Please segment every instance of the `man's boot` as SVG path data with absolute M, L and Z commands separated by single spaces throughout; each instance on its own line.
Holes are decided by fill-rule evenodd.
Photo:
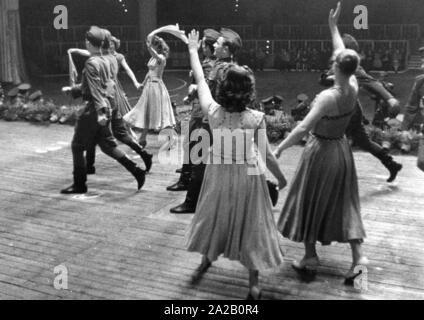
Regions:
M 144 148 L 139 145 L 140 144 L 135 143 L 134 145 L 131 145 L 132 149 L 139 154 L 141 158 L 145 164 L 146 169 L 146 173 L 150 172 L 153 162 L 153 155 L 149 154 Z
M 189 165 L 183 165 L 183 166 L 179 181 L 173 185 L 168 187 L 167 191 L 177 192 L 182 191 L 187 191 L 189 186 L 191 173 L 191 166 Z
M 391 156 L 386 153 L 381 161 L 384 166 L 388 169 L 390 173 L 390 177 L 388 178 L 387 182 L 391 183 L 392 182 L 395 180 L 399 172 L 402 170 L 403 166 L 399 163 L 395 162 Z
M 136 178 L 138 185 L 138 190 L 139 190 L 144 186 L 145 180 L 145 171 L 138 167 L 136 163 L 135 163 L 130 159 L 126 156 L 125 156 L 117 161 L 123 166 Z
M 61 190 L 61 194 L 83 194 L 87 193 L 87 189 L 86 182 L 87 178 L 86 168 L 75 168 L 73 173 L 74 177 L 74 184 L 71 186 L 65 189 Z

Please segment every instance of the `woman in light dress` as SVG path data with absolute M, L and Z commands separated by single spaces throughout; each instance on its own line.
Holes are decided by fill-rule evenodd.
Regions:
M 209 88 L 205 80 L 198 54 L 199 33 L 193 30 L 189 37 L 189 49 L 192 69 L 198 88 L 199 100 L 203 112 L 208 118 L 211 129 L 214 133 L 223 136 L 230 134 L 240 138 L 228 146 L 219 147 L 220 143 L 215 139 L 212 153 L 213 161 L 207 166 L 196 212 L 187 235 L 188 251 L 202 253 L 203 259 L 193 278 L 197 281 L 220 255 L 232 260 L 239 261 L 249 270 L 249 299 L 260 299 L 261 293 L 258 283 L 259 271 L 276 268 L 283 262 L 283 255 L 279 243 L 279 236 L 272 212 L 272 206 L 266 179 L 258 164 L 258 156 L 254 149 L 256 145 L 266 159 L 268 168 L 278 180 L 280 188 L 285 188 L 286 181 L 269 146 L 266 136 L 266 127 L 263 113 L 248 108 L 255 94 L 254 77 L 250 69 L 229 63 L 224 72 L 224 81 L 218 84 L 218 101 L 214 101 Z M 238 143 L 245 143 L 243 148 L 238 148 Z
M 137 104 L 129 113 L 125 115 L 124 120 L 134 127 L 143 130 L 139 142 L 144 148 L 147 144 L 147 135 L 149 130 L 161 130 L 167 128 L 173 128 L 176 124 L 171 101 L 168 91 L 162 79 L 168 57 L 170 53 L 170 49 L 164 40 L 155 34 L 163 32 L 163 28 L 152 32 L 148 35 L 146 44 L 151 57 L 147 65 L 149 70 L 142 85 L 144 86 L 143 92 Z
M 346 276 L 346 284 L 353 284 L 354 279 L 358 276 L 357 266 L 367 264 L 367 259 L 363 256 L 361 244 L 366 236 L 361 217 L 357 176 L 352 151 L 344 133 L 354 111 L 358 93 L 358 84 L 354 75 L 360 60 L 358 55 L 354 50 L 346 50 L 338 30 L 337 23 L 341 8 L 339 3 L 336 11 L 331 10 L 329 21 L 333 40 L 335 61 L 333 66 L 335 75 L 335 85 L 317 96 L 308 115 L 304 120 L 276 150 L 275 154 L 278 158 L 283 151 L 289 148 L 301 140 L 310 131 L 312 135 L 302 155 L 297 171 L 289 189 L 287 198 L 278 222 L 278 227 L 283 236 L 295 242 L 303 242 L 305 246 L 305 254 L 302 260 L 293 262 L 293 267 L 297 270 L 315 269 L 320 264 L 316 251 L 316 242 L 320 242 L 324 245 L 329 245 L 333 242 L 350 243 L 353 259 L 350 271 Z

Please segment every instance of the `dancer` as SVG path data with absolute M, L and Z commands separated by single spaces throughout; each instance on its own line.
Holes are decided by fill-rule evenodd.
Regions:
M 168 46 L 164 40 L 156 35 L 161 32 L 166 32 L 166 27 L 155 30 L 149 34 L 146 42 L 148 50 L 152 57 L 148 63 L 149 71 L 143 83 L 144 88 L 141 96 L 137 104 L 124 118 L 131 126 L 143 130 L 139 142 L 144 148 L 147 144 L 147 136 L 149 129 L 160 130 L 167 128 L 173 128 L 176 124 L 171 101 L 168 91 L 162 79 L 163 74 L 170 51 Z
M 398 174 L 402 169 L 402 165 L 396 162 L 386 149 L 383 148 L 378 144 L 372 141 L 366 131 L 364 126 L 363 119 L 364 119 L 362 106 L 358 98 L 355 112 L 346 131 L 346 135 L 352 138 L 354 143 L 362 149 L 370 153 L 375 157 L 379 159 L 384 166 L 389 170 L 390 175 L 386 182 L 393 182 L 396 178 Z M 382 98 L 390 107 L 390 112 L 394 118 L 400 112 L 399 102 L 378 80 L 367 74 L 363 68 L 359 66 L 355 74 L 360 86 L 366 90 Z M 343 41 L 346 48 L 359 52 L 359 46 L 355 38 L 348 34 L 343 35 Z M 331 69 L 327 74 L 322 77 L 321 84 L 327 86 L 332 86 L 334 83 L 334 73 Z
M 283 256 L 279 245 L 278 234 L 272 212 L 272 207 L 265 175 L 258 172 L 249 175 L 249 170 L 258 170 L 257 159 L 254 146 L 260 141 L 266 141 L 266 157 L 268 168 L 278 180 L 280 188 L 285 188 L 286 181 L 267 142 L 264 114 L 247 108 L 252 102 L 255 88 L 254 76 L 250 69 L 229 63 L 223 72 L 225 80 L 218 83 L 217 90 L 217 98 L 220 105 L 214 100 L 204 76 L 198 54 L 199 33 L 193 30 L 189 37 L 189 48 L 191 64 L 198 88 L 200 105 L 204 114 L 208 116 L 210 128 L 221 136 L 229 132 L 238 131 L 242 137 L 236 143 L 246 141 L 245 148 L 239 149 L 215 147 L 213 151 L 213 159 L 220 162 L 208 164 L 206 170 L 195 215 L 188 232 L 188 250 L 203 254 L 203 260 L 192 280 L 197 281 L 218 257 L 222 254 L 227 258 L 241 262 L 249 271 L 249 299 L 261 299 L 261 291 L 258 285 L 258 271 L 278 267 L 283 261 Z M 227 163 L 230 158 L 232 164 L 219 164 L 223 161 Z
M 87 61 L 83 72 L 82 81 L 80 85 L 73 87 L 67 87 L 63 88 L 63 92 L 71 92 L 74 98 L 82 96 L 87 103 L 82 113 L 77 120 L 75 131 L 72 143 L 72 148 L 74 167 L 74 182 L 72 186 L 61 191 L 64 194 L 83 194 L 87 192 L 86 179 L 87 181 L 87 173 L 86 162 L 84 158 L 84 151 L 96 144 L 98 144 L 103 152 L 116 160 L 128 170 L 137 180 L 139 190 L 143 187 L 145 180 L 145 171 L 140 168 L 123 153 L 118 147 L 110 126 L 110 116 L 112 112 L 111 105 L 113 103 L 115 92 L 113 77 L 109 61 L 102 57 L 101 48 L 105 40 L 105 32 L 101 29 L 97 27 L 91 27 L 86 36 L 86 45 L 91 57 Z
M 185 144 L 189 148 L 185 148 L 188 154 L 188 163 L 184 163 L 182 168 L 180 177 L 177 183 L 167 188 L 168 191 L 184 191 L 188 190 L 189 185 L 191 178 L 193 164 L 190 156 L 194 146 L 199 142 L 195 141 L 190 141 L 192 134 L 195 130 L 205 130 L 210 133 L 209 127 L 207 120 L 204 116 L 199 103 L 197 95 L 197 87 L 192 78 L 193 82 L 189 89 L 189 95 L 186 103 L 192 103 L 192 108 L 189 126 L 188 136 L 185 139 Z M 212 29 L 204 29 L 204 35 L 201 46 L 204 59 L 202 62 L 202 66 L 205 77 L 208 78 L 209 74 L 214 66 L 216 59 L 214 55 L 214 45 L 220 36 L 219 32 Z
M 114 38 L 108 30 L 104 29 L 105 39 L 102 49 L 103 58 L 107 59 L 110 65 L 114 83 L 114 101 L 111 106 L 112 108 L 112 117 L 111 126 L 114 137 L 119 141 L 127 145 L 139 155 L 145 164 L 146 172 L 150 172 L 152 165 L 152 160 L 153 156 L 147 152 L 138 144 L 130 130 L 122 118 L 123 112 L 127 113 L 130 106 L 125 94 L 119 81 L 118 76 L 120 67 L 125 58 L 119 57 L 114 49 Z M 95 163 L 96 146 L 95 145 L 88 148 L 86 154 L 87 174 L 96 174 Z M 75 49 L 71 49 L 67 52 L 70 54 L 75 53 L 86 56 L 90 53 L 85 50 Z M 136 81 L 134 74 L 133 76 L 134 85 L 138 87 L 142 86 Z M 115 37 L 115 43 L 117 40 Z
M 297 270 L 304 270 L 308 268 L 315 268 L 320 264 L 315 248 L 317 240 L 324 245 L 329 245 L 333 242 L 350 243 L 352 251 L 353 260 L 351 268 L 346 277 L 346 284 L 352 284 L 356 276 L 354 272 L 356 266 L 364 264 L 368 261 L 363 257 L 361 244 L 365 236 L 360 210 L 358 184 L 353 156 L 349 143 L 344 133 L 354 112 L 358 94 L 358 84 L 354 75 L 359 63 L 360 58 L 356 52 L 345 48 L 337 26 L 337 22 L 342 8 L 339 2 L 336 11 L 332 9 L 330 13 L 329 22 L 333 41 L 335 62 L 334 61 L 335 85 L 319 94 L 313 103 L 311 111 L 301 124 L 295 128 L 288 138 L 282 142 L 275 152 L 278 158 L 283 151 L 300 141 L 304 135 L 311 131 L 312 135 L 306 146 L 301 158 L 298 168 L 287 195 L 287 199 L 278 222 L 278 227 L 284 237 L 297 242 L 303 242 L 305 246 L 305 257 L 299 262 L 295 261 L 292 266 Z
M 209 73 L 207 80 L 208 85 L 211 91 L 213 98 L 217 100 L 217 89 L 219 84 L 224 78 L 223 71 L 225 70 L 229 63 L 233 63 L 238 52 L 242 47 L 242 41 L 239 35 L 231 29 L 225 28 L 220 29 L 220 36 L 214 45 L 214 54 L 217 59 L 212 69 Z M 170 210 L 171 213 L 176 214 L 190 214 L 195 213 L 206 167 L 205 163 L 201 163 L 192 166 L 190 181 L 185 201 L 180 205 Z M 213 136 L 210 133 L 210 139 L 212 145 Z M 206 127 L 205 129 L 210 132 L 210 129 Z M 203 157 L 208 157 L 206 153 Z

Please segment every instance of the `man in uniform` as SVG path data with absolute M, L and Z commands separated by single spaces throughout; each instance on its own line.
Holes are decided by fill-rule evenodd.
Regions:
M 214 45 L 216 61 L 208 76 L 205 75 L 213 97 L 215 100 L 217 96 L 218 85 L 223 79 L 223 75 L 225 71 L 225 67 L 230 63 L 234 63 L 237 52 L 242 48 L 242 41 L 239 35 L 231 29 L 222 28 L 218 38 Z M 192 166 L 192 169 L 190 181 L 186 198 L 184 203 L 176 207 L 171 209 L 171 213 L 178 214 L 184 214 L 195 213 L 196 208 L 201 188 L 206 167 L 206 163 L 200 163 Z M 212 134 L 208 124 L 206 124 L 203 128 L 208 131 L 212 144 Z M 202 155 L 203 160 L 208 155 Z
M 402 165 L 394 161 L 393 157 L 388 154 L 388 151 L 376 143 L 372 142 L 365 129 L 363 121 L 364 117 L 362 107 L 358 99 L 355 112 L 346 131 L 346 135 L 352 138 L 354 143 L 362 149 L 370 153 L 381 161 L 381 163 L 390 171 L 390 176 L 386 182 L 392 182 L 396 179 L 397 175 L 402 168 Z M 367 74 L 363 68 L 360 65 L 355 75 L 360 86 L 366 90 L 374 94 L 379 96 L 386 101 L 390 107 L 389 112 L 393 118 L 400 112 L 398 100 L 394 98 L 392 94 L 386 90 L 380 82 L 371 76 Z M 356 40 L 350 35 L 346 34 L 342 36 L 346 48 L 359 52 L 359 46 Z M 332 84 L 331 70 L 326 76 L 322 78 L 321 84 L 328 86 Z
M 74 88 L 66 87 L 62 90 L 66 92 L 71 91 L 74 98 L 82 96 L 86 102 L 86 106 L 77 120 L 72 145 L 74 172 L 73 170 L 74 180 L 73 185 L 61 191 L 62 194 L 83 194 L 87 192 L 86 179 L 87 181 L 87 172 L 86 163 L 83 152 L 97 143 L 103 152 L 116 160 L 128 170 L 136 179 L 138 183 L 138 191 L 143 187 L 145 180 L 145 172 L 126 156 L 127 155 L 117 148 L 117 144 L 110 127 L 111 103 L 114 96 L 114 84 L 110 64 L 106 59 L 102 57 L 101 48 L 105 40 L 105 34 L 103 30 L 97 27 L 91 27 L 86 36 L 86 47 L 90 53 L 90 57 L 87 61 L 83 72 L 82 83 Z
M 193 82 L 189 89 L 189 94 L 186 99 L 186 103 L 192 103 L 192 108 L 188 135 L 185 139 L 184 146 L 185 144 L 186 157 L 184 165 L 183 165 L 179 181 L 166 189 L 169 191 L 187 191 L 190 183 L 193 163 L 192 163 L 190 155 L 193 148 L 197 143 L 196 141 L 190 141 L 192 133 L 196 130 L 203 129 L 210 132 L 209 126 L 201 109 L 197 96 L 197 88 L 193 78 Z M 218 31 L 211 29 L 206 29 L 204 32 L 204 36 L 202 42 L 202 50 L 204 58 L 202 62 L 202 66 L 205 77 L 207 79 L 216 61 L 214 54 L 214 45 L 220 36 Z
M 414 127 L 420 128 L 424 122 L 424 74 L 423 74 L 416 77 L 409 99 L 406 106 L 405 116 L 402 125 L 402 131 L 408 131 Z M 418 49 L 421 53 L 422 61 L 422 67 L 424 70 L 424 45 Z
M 139 154 L 146 166 L 146 172 L 150 172 L 152 165 L 152 155 L 148 154 L 140 144 L 131 136 L 119 110 L 116 90 L 120 90 L 116 87 L 119 70 L 119 65 L 115 56 L 110 52 L 110 48 L 112 39 L 112 35 L 109 30 L 103 29 L 105 36 L 105 40 L 102 47 L 102 52 L 103 58 L 109 62 L 111 70 L 110 70 L 115 84 L 114 89 L 114 97 L 111 103 L 112 112 L 111 127 L 114 138 L 128 146 L 138 154 Z M 87 168 L 87 174 L 95 174 L 95 168 L 94 164 L 95 162 L 96 146 L 93 146 L 88 149 L 86 154 Z

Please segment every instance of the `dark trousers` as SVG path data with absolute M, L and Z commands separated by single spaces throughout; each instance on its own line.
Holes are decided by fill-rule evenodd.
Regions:
M 124 121 L 120 115 L 118 111 L 114 111 L 112 114 L 111 126 L 111 130 L 114 137 L 119 141 L 123 143 L 139 154 L 143 151 L 143 149 L 134 138 L 130 135 L 127 127 Z M 87 167 L 93 167 L 95 163 L 96 147 L 96 143 L 87 149 L 86 159 L 87 163 Z
M 354 115 L 353 115 L 346 131 L 347 136 L 353 139 L 354 144 L 363 150 L 370 153 L 381 161 L 385 165 L 391 162 L 393 159 L 388 153 L 385 149 L 384 149 L 378 144 L 372 141 L 366 132 L 363 122 L 363 113 L 362 108 L 358 102 Z
M 78 118 L 75 129 L 74 136 L 72 142 L 72 147 L 74 170 L 74 178 L 76 183 L 86 183 L 86 175 L 87 167 L 86 160 L 84 156 L 84 152 L 94 145 L 98 145 L 105 154 L 118 161 L 126 156 L 119 148 L 118 150 L 116 141 L 112 133 L 110 122 L 105 126 L 100 126 L 97 121 L 97 113 L 92 106 L 87 106 Z
M 206 167 L 206 160 L 202 163 L 198 164 L 193 164 L 191 157 L 191 152 L 195 145 L 202 141 L 199 137 L 199 141 L 189 142 L 189 163 L 184 165 L 182 175 L 183 176 L 185 170 L 185 175 L 189 174 L 189 183 L 185 203 L 194 208 L 197 206 L 199 196 L 203 181 L 205 171 Z M 212 146 L 213 140 L 213 136 L 209 124 L 204 122 L 202 118 L 192 118 L 190 122 L 189 128 L 189 140 L 192 133 L 196 130 L 205 130 L 209 135 Z M 200 158 L 203 159 L 207 159 L 210 154 L 199 154 Z

